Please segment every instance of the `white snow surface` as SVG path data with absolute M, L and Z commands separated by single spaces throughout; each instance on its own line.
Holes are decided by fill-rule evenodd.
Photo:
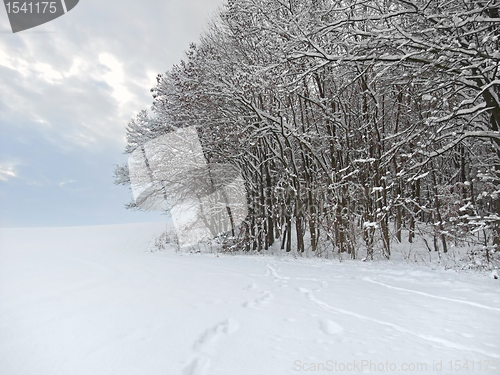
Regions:
M 500 374 L 500 280 L 473 272 L 462 272 L 383 261 L 371 262 L 295 258 L 291 256 L 230 255 L 176 253 L 173 248 L 158 252 L 149 251 L 151 238 L 164 229 L 164 223 L 85 227 L 0 229 L 0 375 L 157 375 L 252 375 L 365 373 L 386 374 L 416 373 L 421 374 Z

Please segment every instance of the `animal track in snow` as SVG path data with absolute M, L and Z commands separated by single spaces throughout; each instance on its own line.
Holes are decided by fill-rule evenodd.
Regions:
M 410 289 L 403 288 L 390 285 L 373 280 L 367 277 L 363 277 L 362 280 L 378 285 L 380 285 L 390 289 L 399 290 L 405 292 L 412 293 L 432 298 L 455 302 L 458 303 L 465 304 L 476 307 L 500 312 L 500 308 L 493 307 L 469 301 L 450 298 L 438 296 L 431 294 Z
M 231 319 L 227 319 L 204 332 L 194 344 L 193 349 L 195 353 L 194 357 L 186 367 L 183 372 L 183 375 L 205 375 L 210 367 L 211 358 L 216 352 L 218 342 L 221 338 L 221 336 L 231 334 L 239 329 L 239 325 L 237 321 Z
M 307 278 L 297 277 L 294 279 L 298 280 L 302 280 L 315 282 L 321 284 L 321 286 L 317 289 L 315 289 L 315 291 L 319 291 L 323 288 L 324 288 L 328 286 L 328 282 L 327 281 L 319 280 L 315 278 Z
M 307 296 L 310 301 L 324 310 L 342 314 L 361 320 L 379 324 L 387 327 L 399 332 L 408 334 L 414 336 L 423 340 L 439 344 L 444 347 L 473 352 L 490 357 L 500 359 L 500 354 L 489 352 L 477 347 L 465 345 L 437 337 L 417 332 L 411 330 L 393 323 L 384 321 L 347 310 L 329 305 L 329 304 L 316 298 L 310 291 L 304 288 L 298 288 L 299 292 Z

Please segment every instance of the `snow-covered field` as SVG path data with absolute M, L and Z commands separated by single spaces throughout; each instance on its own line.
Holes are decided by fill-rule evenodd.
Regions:
M 0 229 L 0 375 L 140 375 L 206 375 L 330 374 L 337 373 L 500 374 L 500 281 L 476 273 L 448 271 L 399 263 L 296 259 L 292 257 L 197 254 L 180 254 L 170 250 L 153 253 L 147 250 L 152 237 L 163 230 L 165 224 L 136 224 L 98 227 Z

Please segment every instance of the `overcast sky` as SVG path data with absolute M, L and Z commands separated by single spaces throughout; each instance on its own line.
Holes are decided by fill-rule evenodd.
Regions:
M 196 42 L 207 21 L 221 5 L 224 0 L 80 0 L 79 4 L 64 16 L 32 29 L 12 34 L 5 9 L 0 9 L 0 227 L 27 226 L 55 226 L 105 224 L 163 220 L 159 214 L 135 212 L 124 209 L 124 204 L 130 201 L 131 194 L 127 187 L 113 185 L 113 164 L 124 164 L 127 159 L 123 152 L 125 144 L 125 126 L 142 109 L 149 108 L 152 102 L 149 90 L 155 84 L 155 76 L 168 70 L 182 58 L 190 42 Z

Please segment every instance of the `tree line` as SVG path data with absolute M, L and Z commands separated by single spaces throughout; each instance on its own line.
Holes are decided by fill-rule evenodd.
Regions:
M 286 251 L 312 251 L 320 255 L 328 249 L 356 258 L 360 256 L 371 258 L 377 253 L 389 259 L 394 242 L 422 240 L 429 250 L 447 252 L 451 245 L 466 243 L 476 248 L 488 261 L 498 255 L 500 244 L 500 148 L 499 3 L 495 0 L 228 0 L 211 22 L 197 43 L 191 44 L 185 58 L 164 74 L 159 75 L 152 91 L 153 103 L 150 114 L 143 110 L 127 127 L 127 154 L 159 135 L 184 127 L 196 125 L 207 163 L 232 163 L 244 176 L 248 197 L 248 215 L 244 222 L 224 244 L 231 249 L 263 251 L 274 245 Z M 128 184 L 127 166 L 115 170 L 116 183 Z

